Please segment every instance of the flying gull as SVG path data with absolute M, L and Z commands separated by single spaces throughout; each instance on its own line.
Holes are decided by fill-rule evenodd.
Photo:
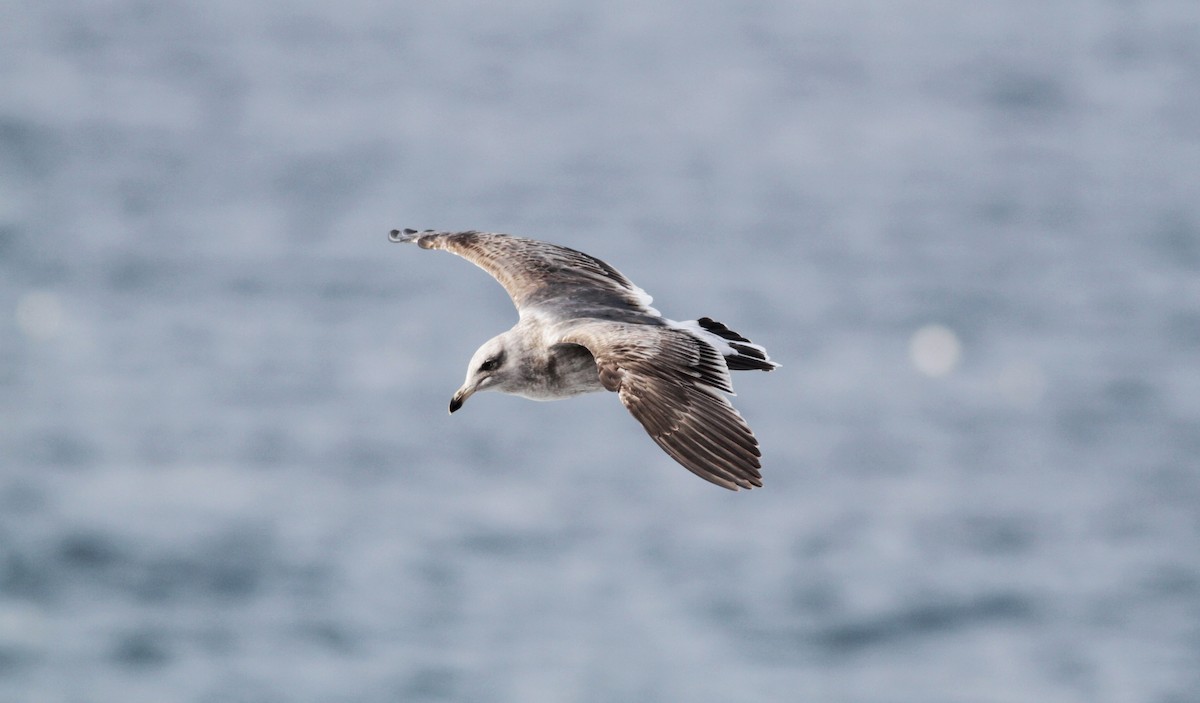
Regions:
M 537 400 L 555 400 L 589 392 L 612 391 L 664 451 L 686 468 L 707 481 L 732 490 L 762 486 L 757 438 L 724 394 L 733 394 L 729 370 L 772 370 L 778 366 L 769 359 L 764 348 L 708 317 L 686 322 L 669 321 L 650 305 L 652 298 L 609 264 L 573 249 L 521 237 L 476 231 L 456 232 L 406 229 L 390 231 L 389 240 L 452 252 L 483 268 L 505 288 L 519 312 L 516 326 L 484 343 L 471 359 L 464 384 L 451 399 L 448 410 L 453 414 L 476 391 L 493 390 Z

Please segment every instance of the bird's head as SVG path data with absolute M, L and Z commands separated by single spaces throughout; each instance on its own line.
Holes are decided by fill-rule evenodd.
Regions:
M 467 399 L 477 391 L 490 390 L 502 390 L 512 375 L 511 366 L 507 363 L 509 355 L 507 352 L 504 335 L 500 335 L 483 344 L 475 353 L 469 363 L 465 381 L 461 388 L 453 395 L 449 405 L 449 412 L 453 413 L 459 409 Z

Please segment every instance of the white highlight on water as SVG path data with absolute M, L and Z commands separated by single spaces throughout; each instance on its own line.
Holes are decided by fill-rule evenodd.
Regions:
M 917 330 L 911 338 L 909 348 L 911 362 L 918 371 L 930 377 L 942 377 L 954 371 L 961 360 L 961 344 L 956 334 L 946 326 L 939 324 L 928 324 Z

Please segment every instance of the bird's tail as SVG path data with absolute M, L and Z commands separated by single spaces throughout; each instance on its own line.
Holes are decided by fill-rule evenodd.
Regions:
M 724 343 L 716 346 L 722 351 L 727 367 L 731 370 L 754 370 L 771 371 L 780 365 L 770 360 L 764 347 L 753 342 L 719 322 L 704 316 L 695 322 L 703 330 L 719 338 Z

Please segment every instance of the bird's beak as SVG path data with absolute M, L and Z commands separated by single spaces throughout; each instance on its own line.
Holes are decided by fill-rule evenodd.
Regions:
M 463 403 L 474 393 L 475 389 L 470 387 L 463 387 L 454 394 L 449 405 L 449 412 L 452 414 L 462 407 Z

